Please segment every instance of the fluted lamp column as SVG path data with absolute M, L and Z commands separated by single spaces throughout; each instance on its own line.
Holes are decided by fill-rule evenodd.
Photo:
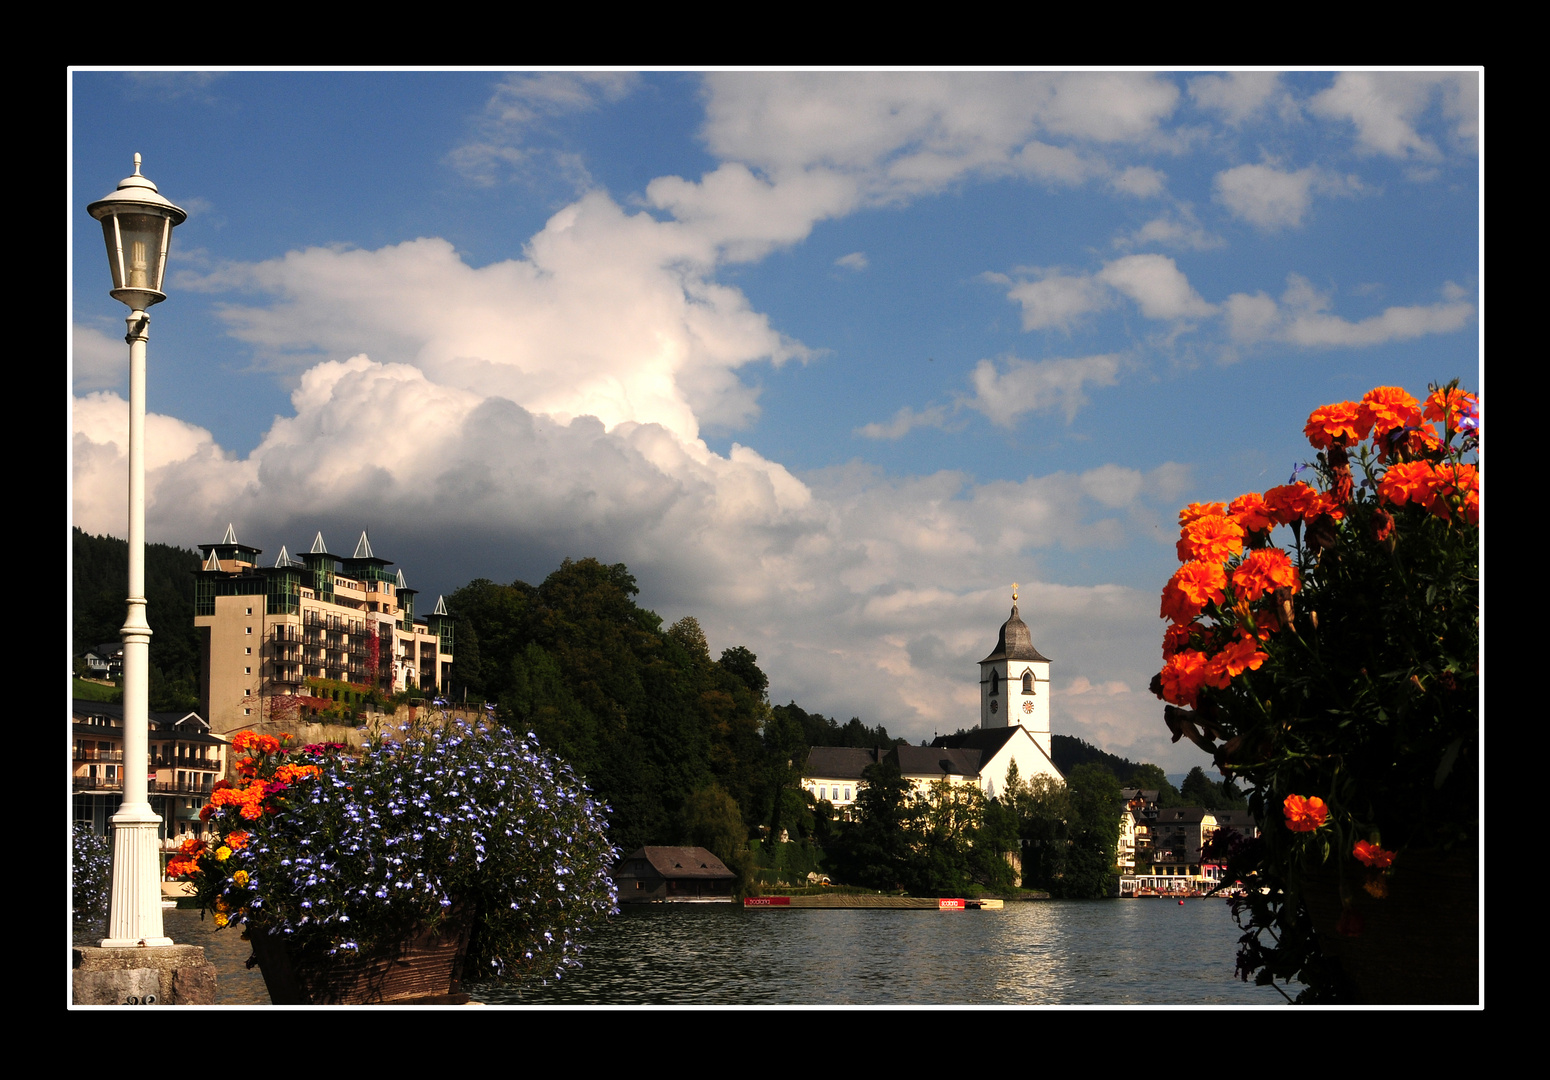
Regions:
M 114 830 L 114 863 L 108 935 L 101 943 L 104 948 L 172 945 L 162 926 L 158 829 L 161 821 L 148 802 L 148 654 L 151 631 L 147 620 L 144 578 L 144 441 L 148 316 L 145 309 L 166 299 L 162 287 L 172 228 L 186 220 L 187 213 L 160 195 L 155 184 L 140 174 L 141 156 L 134 154 L 134 174 L 119 183 L 116 191 L 88 206 L 88 212 L 102 224 L 114 286 L 109 294 L 130 308 L 126 341 L 130 348 L 129 499 L 128 544 L 129 552 L 127 618 L 122 628 L 124 749 L 122 804 L 112 819 Z

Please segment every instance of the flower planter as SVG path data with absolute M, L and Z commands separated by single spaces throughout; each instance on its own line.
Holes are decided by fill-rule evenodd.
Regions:
M 469 997 L 458 988 L 474 922 L 467 912 L 457 911 L 434 928 L 422 929 L 398 943 L 361 954 L 342 953 L 333 957 L 293 954 L 285 941 L 254 928 L 250 933 L 254 956 L 262 972 L 273 1005 L 428 1004 L 463 1004 Z
M 1337 875 L 1330 869 L 1304 879 L 1305 898 L 1323 953 L 1338 960 L 1364 1005 L 1479 1004 L 1479 874 L 1476 850 L 1439 851 L 1410 849 L 1401 854 L 1387 880 L 1389 895 L 1379 901 L 1362 890 L 1359 875 L 1350 883 L 1354 891 L 1353 910 L 1360 919 L 1362 932 L 1353 938 L 1335 932 L 1341 913 Z

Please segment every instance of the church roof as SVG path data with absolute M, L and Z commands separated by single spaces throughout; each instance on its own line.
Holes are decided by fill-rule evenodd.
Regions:
M 942 777 L 953 775 L 977 777 L 985 756 L 980 750 L 934 747 L 897 746 L 889 755 L 896 757 L 902 775 L 908 777 L 927 775 Z
M 835 747 L 810 747 L 803 773 L 804 778 L 820 779 L 859 780 L 865 768 L 879 761 L 879 750 L 872 748 Z M 882 754 L 886 756 L 887 748 L 883 748 Z
M 984 760 L 988 760 L 1000 751 L 1002 747 L 1016 735 L 1018 725 L 1004 727 L 980 728 L 959 734 L 935 737 L 932 747 L 978 750 L 982 752 Z
M 1017 605 L 1014 601 L 1009 618 L 1001 627 L 997 645 L 994 651 L 980 662 L 982 664 L 1003 659 L 1028 661 L 1049 662 L 1048 658 L 1039 653 L 1032 643 L 1031 634 L 1026 624 L 1020 619 Z

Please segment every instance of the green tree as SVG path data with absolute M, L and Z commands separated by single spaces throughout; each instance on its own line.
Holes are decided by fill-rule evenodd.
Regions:
M 718 785 L 712 784 L 690 794 L 684 803 L 681 813 L 681 837 L 684 844 L 706 848 L 718 857 L 738 876 L 736 887 L 738 894 L 746 892 L 752 863 L 747 841 L 747 832 L 736 801 Z
M 1095 764 L 1076 767 L 1067 777 L 1071 809 L 1070 840 L 1065 871 L 1051 891 L 1064 898 L 1079 899 L 1105 897 L 1113 893 L 1121 811 L 1121 796 L 1119 783 L 1108 770 Z

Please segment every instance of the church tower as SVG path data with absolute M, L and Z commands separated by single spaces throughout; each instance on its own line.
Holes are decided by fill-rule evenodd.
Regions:
M 1051 753 L 1050 718 L 1050 661 L 1033 646 L 1029 629 L 1019 616 L 1017 587 L 1014 582 L 1010 616 L 1002 626 L 995 650 L 981 661 L 981 729 L 1000 728 L 1019 725 L 1024 727 L 1047 755 Z

